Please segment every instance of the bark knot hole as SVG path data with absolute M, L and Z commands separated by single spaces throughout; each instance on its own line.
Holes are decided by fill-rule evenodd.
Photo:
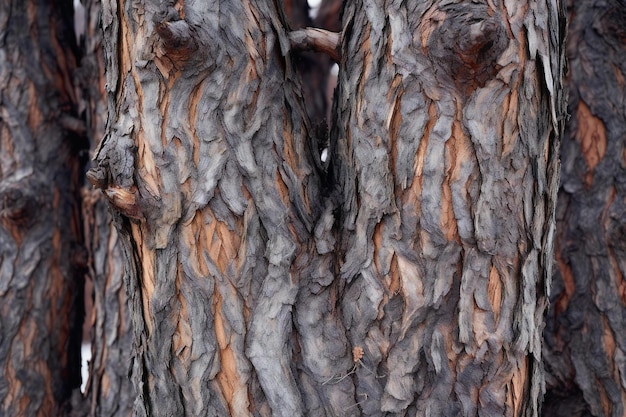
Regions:
M 155 29 L 161 39 L 164 51 L 170 57 L 179 60 L 186 59 L 193 53 L 198 50 L 198 43 L 196 42 L 193 30 L 185 20 L 177 20 L 175 21 L 164 21 L 156 24 Z
M 496 62 L 507 47 L 509 39 L 505 28 L 498 13 L 489 13 L 486 5 L 451 5 L 444 10 L 446 18 L 433 32 L 429 39 L 429 53 L 435 62 L 442 67 L 442 73 L 447 75 L 461 94 L 465 96 L 471 95 L 476 89 L 484 87 L 499 71 L 500 67 Z

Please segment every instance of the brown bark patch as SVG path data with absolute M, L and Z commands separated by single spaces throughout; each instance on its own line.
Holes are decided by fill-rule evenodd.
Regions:
M 395 295 L 399 292 L 400 288 L 400 280 L 398 263 L 397 254 L 393 253 L 390 265 L 390 271 L 388 275 L 389 278 L 387 284 L 388 289 L 391 294 Z
M 440 27 L 442 23 L 446 19 L 447 15 L 441 10 L 437 6 L 432 6 L 424 15 L 419 26 L 418 31 L 420 38 L 420 43 L 422 48 L 425 52 L 428 50 L 428 46 L 429 40 L 434 31 Z
M 200 141 L 197 132 L 196 124 L 198 123 L 198 105 L 203 95 L 205 83 L 199 83 L 192 91 L 189 100 L 188 124 L 193 142 L 192 154 L 194 165 L 198 166 L 200 159 Z
M 559 296 L 555 304 L 555 311 L 557 315 L 562 313 L 567 309 L 569 302 L 575 291 L 575 283 L 573 273 L 570 266 L 566 261 L 562 259 L 559 249 L 557 248 L 555 252 L 556 261 L 559 269 L 564 286 L 564 291 Z
M 110 379 L 108 374 L 104 373 L 101 379 L 100 384 L 100 388 L 102 392 L 101 394 L 105 397 L 109 395 L 110 385 Z
M 576 116 L 578 123 L 578 128 L 576 137 L 580 144 L 582 154 L 588 167 L 587 173 L 585 177 L 585 183 L 587 187 L 590 187 L 593 181 L 593 172 L 598 163 L 603 159 L 607 147 L 606 130 L 603 122 L 592 114 L 588 106 L 582 101 L 580 101 L 576 112 Z
M 222 312 L 222 297 L 220 293 L 216 291 L 215 295 L 214 310 L 214 322 L 216 338 L 220 351 L 220 357 L 221 367 L 217 377 L 221 387 L 227 403 L 232 407 L 234 391 L 236 386 L 241 384 L 237 383 L 238 377 L 236 369 L 235 357 L 227 339 Z
M 502 154 L 503 157 L 512 154 L 515 150 L 519 137 L 519 129 L 517 123 L 519 110 L 518 106 L 519 102 L 519 97 L 517 89 L 513 89 L 509 95 L 508 94 L 503 103 L 503 127 Z
M 618 258 L 613 250 L 609 247 L 608 254 L 608 258 L 611 265 L 611 270 L 614 277 L 617 290 L 617 294 L 620 298 L 622 305 L 626 306 L 626 281 L 619 267 L 619 262 Z
M 396 174 L 395 170 L 397 157 L 397 148 L 395 145 L 397 141 L 402 121 L 401 107 L 403 91 L 402 84 L 402 76 L 398 74 L 394 78 L 387 97 L 387 101 L 392 102 L 386 121 L 386 129 L 389 131 L 390 145 L 391 150 L 390 155 L 391 162 L 390 166 L 395 177 Z
M 494 265 L 491 265 L 489 277 L 488 289 L 487 292 L 494 316 L 494 327 L 497 328 L 498 323 L 500 315 L 502 300 L 502 281 L 498 272 Z
M 198 44 L 194 38 L 193 32 L 185 20 L 177 20 L 175 21 L 166 21 L 158 23 L 155 28 L 161 39 L 164 51 L 174 62 L 179 61 L 178 64 L 183 63 L 198 49 Z
M 141 266 L 140 278 L 141 288 L 144 320 L 148 329 L 148 334 L 151 333 L 154 324 L 150 314 L 150 301 L 154 292 L 156 279 L 155 274 L 155 256 L 154 251 L 150 250 L 143 237 L 144 231 L 140 225 L 131 223 L 131 234 L 136 245 L 136 249 L 141 260 L 140 266 Z
M 279 170 L 276 170 L 276 175 L 275 179 L 276 187 L 278 194 L 285 207 L 290 207 L 290 200 L 288 187 L 285 183 Z
M 377 223 L 374 229 L 372 240 L 373 240 L 373 244 L 374 254 L 373 258 L 375 266 L 376 271 L 379 273 L 384 273 L 384 271 L 381 271 L 380 258 L 380 252 L 383 247 L 383 228 L 382 223 Z
M 612 403 L 608 396 L 605 388 L 601 381 L 597 381 L 596 385 L 598 389 L 598 392 L 600 397 L 600 401 L 604 414 L 604 415 L 608 416 L 612 415 Z
M 447 241 L 459 241 L 458 230 L 452 203 L 452 193 L 449 181 L 449 179 L 445 179 L 442 184 L 442 197 L 441 208 L 442 206 L 441 225 L 442 229 L 445 234 Z
M 206 236 L 207 240 L 207 245 L 210 258 L 213 260 L 221 272 L 225 273 L 228 266 L 236 257 L 238 248 L 240 243 L 240 239 L 239 234 L 235 231 L 230 230 L 226 224 L 218 220 L 213 217 L 211 223 L 208 225 L 209 231 Z
M 614 358 L 616 346 L 615 338 L 614 337 L 613 332 L 606 316 L 602 315 L 602 326 L 603 332 L 602 337 L 604 349 L 607 354 L 607 358 Z M 614 374 L 615 364 L 613 361 L 609 361 L 609 366 L 612 374 L 613 372 Z
M 180 307 L 181 305 L 176 330 L 172 338 L 172 348 L 175 356 L 179 358 L 182 363 L 188 363 L 191 355 L 191 348 L 193 343 L 192 332 L 189 322 L 189 318 L 187 308 L 187 301 L 182 296 L 179 291 L 178 296 Z M 178 283 L 180 286 L 180 269 L 179 267 L 179 274 Z
M 39 107 L 39 104 L 37 100 L 38 95 L 36 89 L 35 83 L 29 83 L 28 87 L 28 91 L 29 103 L 28 108 L 27 123 L 29 128 L 31 132 L 36 132 L 43 122 L 43 116 Z
M 460 237 L 458 234 L 458 227 L 453 207 L 451 182 L 457 180 L 461 166 L 469 157 L 468 152 L 469 148 L 465 142 L 467 139 L 459 122 L 455 121 L 452 126 L 452 132 L 451 137 L 445 142 L 446 154 L 446 177 L 443 182 L 442 187 L 442 200 L 441 204 L 442 210 L 442 228 L 448 241 L 455 241 L 460 242 Z
M 137 219 L 142 219 L 143 215 L 136 201 L 136 187 L 132 187 L 128 189 L 116 186 L 112 186 L 104 190 L 104 194 L 113 206 L 118 209 L 121 213 L 130 218 Z
M 527 366 L 528 368 L 528 357 L 524 356 L 521 360 L 520 365 L 514 373 L 509 384 L 507 384 L 507 391 L 509 394 L 507 400 L 511 409 L 516 411 L 514 411 L 513 415 L 518 416 L 522 415 L 522 408 L 525 402 L 525 393 L 527 389 L 527 379 L 526 377 L 528 373 Z
M 191 252 L 189 257 L 186 261 L 191 267 L 194 272 L 197 276 L 208 276 L 209 274 L 208 266 L 204 260 L 204 255 L 205 251 L 209 252 L 206 245 L 207 240 L 204 235 L 205 231 L 202 212 L 198 211 L 194 216 L 188 227 L 184 227 L 181 231 L 181 236 L 185 246 L 186 247 L 190 248 Z
M 363 66 L 357 88 L 357 97 L 359 97 L 356 101 L 356 109 L 357 123 L 359 128 L 363 128 L 364 123 L 362 107 L 363 105 L 363 97 L 367 97 L 364 93 L 366 81 L 370 74 L 372 57 L 370 37 L 371 28 L 371 24 L 368 22 L 364 30 L 364 34 L 359 53 L 363 55 Z
M 624 75 L 619 67 L 620 66 L 615 65 L 613 66 L 616 78 L 619 88 L 623 90 L 626 86 L 626 81 Z

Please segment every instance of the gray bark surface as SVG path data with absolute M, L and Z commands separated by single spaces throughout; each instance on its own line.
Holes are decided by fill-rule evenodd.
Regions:
M 260 0 L 191 2 L 109 1 L 102 3 L 109 120 L 106 135 L 96 155 L 97 166 L 88 174 L 118 213 L 133 334 L 132 378 L 137 394 L 133 413 L 138 416 L 241 416 L 430 415 L 536 416 L 543 387 L 541 332 L 551 270 L 554 207 L 558 180 L 558 136 L 562 123 L 562 15 L 557 2 L 471 2 L 363 1 L 346 4 L 343 16 L 342 59 L 330 166 L 319 166 L 317 139 L 307 123 L 284 21 L 274 2 Z M 323 168 L 329 168 L 331 183 L 326 183 Z
M 92 352 L 89 364 L 89 378 L 81 407 L 82 416 L 107 417 L 131 416 L 136 393 L 128 376 L 131 367 L 132 345 L 132 332 L 124 280 L 124 262 L 116 228 L 116 222 L 102 193 L 87 183 L 83 187 L 82 214 L 83 227 L 89 259 L 89 274 L 93 287 L 93 292 L 87 295 L 93 298 L 93 310 L 87 319 L 91 328 L 91 338 Z M 107 105 L 105 91 L 104 58 L 102 51 L 101 5 L 98 0 L 84 1 L 84 22 L 83 53 L 77 73 L 81 88 L 88 135 L 91 140 L 92 153 L 104 135 L 107 116 Z
M 570 3 L 567 49 L 569 72 L 567 83 L 569 94 L 569 119 L 561 148 L 562 170 L 557 211 L 556 264 L 550 311 L 544 333 L 547 376 L 547 391 L 544 416 L 624 416 L 626 403 L 626 284 L 624 280 L 626 273 L 626 110 L 625 103 L 626 53 L 626 16 L 622 3 L 585 1 Z
M 86 146 L 84 127 L 78 117 L 78 102 L 72 78 L 76 57 L 73 29 L 71 1 L 50 2 L 17 0 L 0 3 L 0 416 L 53 416 L 67 409 L 72 392 L 80 387 L 80 351 L 82 316 L 82 288 L 86 265 L 80 218 L 80 186 L 84 173 L 81 152 Z
M 307 142 L 309 129 L 296 93 L 291 64 L 285 56 L 289 44 L 281 18 L 272 3 L 244 1 L 167 6 L 151 2 L 103 3 L 104 44 L 109 102 L 109 129 L 97 156 L 98 166 L 90 175 L 125 219 L 121 233 L 128 269 L 125 283 L 129 289 L 134 336 L 133 382 L 138 392 L 135 415 L 285 415 L 341 415 L 346 395 L 351 398 L 351 380 L 332 386 L 323 384 L 335 371 L 349 370 L 353 363 L 338 316 L 324 313 L 332 310 L 332 248 L 324 229 L 319 229 L 320 243 L 314 242 L 314 221 L 323 207 L 313 144 Z
M 552 267 L 555 201 L 558 181 L 558 139 L 564 113 L 561 93 L 563 16 L 556 2 L 517 2 L 379 1 L 346 2 L 343 21 L 343 58 L 340 71 L 333 162 L 343 201 L 340 227 L 343 256 L 340 268 L 343 318 L 351 346 L 360 346 L 364 353 L 355 375 L 356 395 L 361 415 L 494 416 L 538 416 L 543 384 L 541 333 Z

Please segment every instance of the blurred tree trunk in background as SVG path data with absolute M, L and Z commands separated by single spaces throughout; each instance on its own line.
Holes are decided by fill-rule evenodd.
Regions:
M 568 85 L 570 118 L 561 147 L 562 171 L 557 210 L 556 272 L 551 297 L 551 306 L 544 333 L 547 376 L 547 391 L 544 416 L 603 416 L 620 417 L 626 415 L 626 244 L 626 11 L 622 2 L 570 1 L 567 53 L 569 64 Z
M 82 240 L 82 223 L 80 212 L 80 190 L 84 175 L 84 164 L 87 159 L 84 123 L 79 119 L 77 92 L 73 83 L 73 73 L 78 57 L 73 28 L 73 6 L 71 1 L 10 0 L 0 3 L 0 414 L 4 416 L 55 416 L 68 405 L 72 392 L 80 387 L 80 351 L 82 319 L 82 288 L 87 270 L 87 261 Z

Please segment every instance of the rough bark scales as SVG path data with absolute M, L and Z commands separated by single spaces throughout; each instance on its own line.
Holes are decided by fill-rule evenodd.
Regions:
M 89 378 L 85 394 L 86 400 L 82 405 L 83 415 L 96 416 L 131 416 L 134 400 L 136 396 L 131 382 L 128 377 L 131 364 L 130 360 L 132 351 L 132 332 L 125 288 L 123 283 L 124 261 L 118 240 L 118 234 L 108 211 L 108 206 L 97 191 L 85 191 L 83 202 L 83 212 L 87 242 L 89 249 L 90 275 L 93 280 L 93 311 L 90 317 L 92 328 L 92 355 L 89 366 Z
M 332 242 L 328 237 L 332 220 L 313 230 L 314 221 L 323 207 L 316 165 L 317 149 L 307 142 L 308 131 L 286 53 L 289 42 L 274 3 L 265 1 L 169 3 L 143 1 L 103 2 L 103 18 L 109 112 L 108 131 L 97 157 L 98 167 L 89 174 L 122 215 L 121 235 L 126 260 L 134 336 L 133 380 L 138 392 L 135 415 L 276 415 L 343 415 L 344 400 L 353 397 L 351 380 L 333 386 L 323 383 L 337 371 L 347 372 L 353 364 L 339 320 L 333 314 Z
M 366 0 L 346 3 L 343 20 L 343 60 L 340 70 L 333 164 L 343 195 L 342 221 L 344 258 L 339 271 L 345 284 L 341 306 L 350 344 L 363 348 L 363 356 L 355 374 L 356 395 L 361 415 L 494 416 L 537 416 L 544 382 L 541 361 L 541 333 L 551 272 L 554 225 L 553 211 L 558 183 L 558 137 L 563 114 L 561 93 L 563 18 L 558 1 L 491 1 L 483 2 Z
M 73 390 L 80 386 L 80 367 L 75 366 L 80 360 L 82 282 L 86 267 L 81 231 L 79 193 L 81 179 L 83 175 L 79 151 L 85 146 L 83 125 L 77 118 L 77 101 L 72 78 L 75 56 L 71 1 L 16 1 L 3 1 L 0 5 L 0 371 L 0 414 L 8 416 L 51 416 L 60 412 Z
M 74 408 L 82 411 L 83 415 L 103 417 L 114 417 L 130 416 L 136 395 L 128 376 L 132 351 L 132 334 L 125 287 L 123 283 L 124 262 L 116 228 L 105 199 L 100 192 L 88 185 L 83 188 L 82 211 L 83 227 L 89 259 L 89 273 L 93 286 L 93 310 L 88 318 L 92 332 L 92 351 L 89 376 L 84 399 L 80 407 L 76 404 Z M 91 140 L 91 148 L 94 149 L 104 135 L 107 109 L 104 73 L 104 59 L 102 52 L 101 5 L 99 1 L 87 1 L 84 5 L 85 32 L 83 42 L 84 51 L 77 74 L 82 89 L 83 105 L 86 115 L 88 136 Z
M 340 199 L 339 225 L 319 180 L 316 145 L 307 141 L 310 135 L 290 61 L 284 22 L 272 1 L 192 2 L 105 1 L 103 9 L 109 124 L 90 177 L 119 212 L 134 335 L 133 381 L 138 392 L 135 415 L 433 415 L 537 415 L 543 380 L 540 337 L 551 266 L 554 204 L 558 173 L 557 152 L 561 115 L 561 16 L 556 2 L 350 2 L 344 15 L 343 54 L 333 165 L 337 187 L 331 192 Z M 339 234 L 341 263 L 335 267 L 335 225 Z
M 624 416 L 626 411 L 626 328 L 625 324 L 626 300 L 626 167 L 626 110 L 624 106 L 626 79 L 626 35 L 624 6 L 618 2 L 583 2 L 570 2 L 567 49 L 569 72 L 567 83 L 569 91 L 569 120 L 561 149 L 562 178 L 557 209 L 556 271 L 547 326 L 544 333 L 547 370 L 547 392 L 544 416 Z

